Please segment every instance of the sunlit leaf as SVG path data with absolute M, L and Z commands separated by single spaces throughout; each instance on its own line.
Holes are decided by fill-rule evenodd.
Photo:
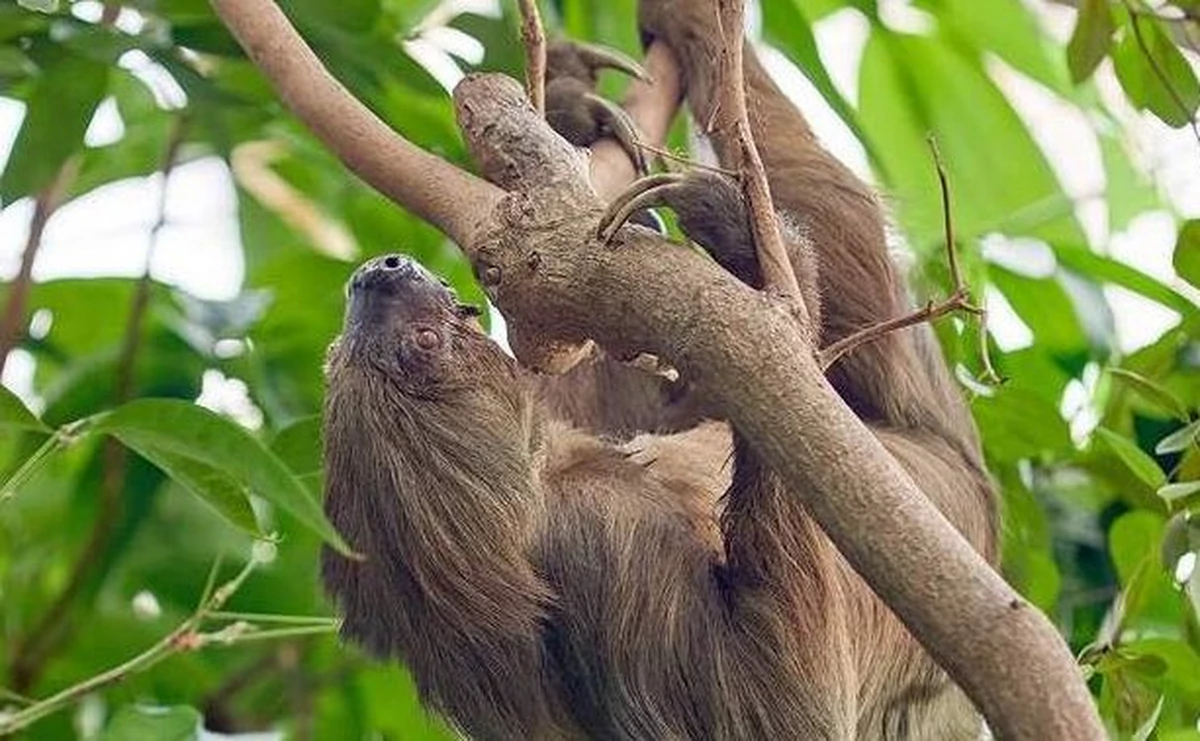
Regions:
M 1174 432 L 1160 440 L 1155 447 L 1155 452 L 1160 455 L 1182 452 L 1197 443 L 1200 438 L 1200 420 L 1197 420 Z
M 1170 391 L 1161 385 L 1135 372 L 1122 368 L 1115 367 L 1107 369 L 1111 376 L 1121 383 L 1132 389 L 1143 399 L 1176 418 L 1186 422 L 1189 418 L 1189 412 L 1185 404 Z
M 189 402 L 164 399 L 140 399 L 118 408 L 97 423 L 98 431 L 114 435 L 127 445 L 153 461 L 158 453 L 192 460 L 199 464 L 222 472 L 293 515 L 299 521 L 343 553 L 351 552 L 325 517 L 320 506 L 296 477 L 254 437 L 235 423 Z M 185 485 L 196 482 L 184 480 Z

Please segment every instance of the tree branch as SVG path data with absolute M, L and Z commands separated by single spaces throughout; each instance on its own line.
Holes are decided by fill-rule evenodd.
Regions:
M 503 193 L 486 182 L 417 147 L 401 137 L 354 97 L 327 71 L 272 0 L 211 0 L 214 9 L 254 62 L 271 81 L 288 107 L 359 177 L 396 202 L 444 232 L 451 239 L 462 246 L 470 241 L 478 219 L 487 213 Z
M 525 52 L 526 93 L 535 111 L 540 115 L 545 115 L 545 85 L 547 58 L 546 40 L 536 0 L 517 0 L 522 18 L 521 34 Z
M 731 152 L 742 182 L 748 204 L 764 289 L 787 298 L 791 309 L 807 328 L 809 321 L 800 290 L 776 217 L 764 167 L 753 139 L 746 102 L 743 66 L 744 32 L 744 0 L 717 0 L 716 5 L 724 38 L 718 72 L 721 82 L 714 123 L 716 129 L 732 139 L 732 145 L 724 151 Z M 819 333 L 813 328 L 813 337 Z
M 29 231 L 17 275 L 10 284 L 3 314 L 0 318 L 0 373 L 3 372 L 8 356 L 20 341 L 25 331 L 28 298 L 32 285 L 32 271 L 47 223 L 59 206 L 76 173 L 78 162 L 73 156 L 60 169 L 53 180 L 36 196 L 34 211 L 30 221 Z
M 976 702 L 998 736 L 1017 739 L 1104 739 L 1091 698 L 1071 655 L 1051 623 L 1002 580 L 929 501 L 824 378 L 800 323 L 710 261 L 641 230 L 625 230 L 613 249 L 595 239 L 602 207 L 587 179 L 586 162 L 531 109 L 518 83 L 500 75 L 471 75 L 458 86 L 454 96 L 461 129 L 480 169 L 492 182 L 515 191 L 498 200 L 471 239 L 460 242 L 488 291 L 514 327 L 536 341 L 518 351 L 524 362 L 548 346 L 593 337 L 606 348 L 632 358 L 643 351 L 663 358 L 703 387 L 819 523 L 854 568 L 906 624 L 919 641 Z M 285 34 L 258 38 L 269 56 L 286 58 L 297 53 L 290 28 Z M 227 23 L 262 13 L 264 0 L 214 0 L 218 5 L 251 8 L 245 12 L 222 12 Z M 322 130 L 331 127 L 345 104 L 309 112 Z M 420 174 L 382 157 L 371 166 L 393 169 L 386 177 L 417 179 Z M 281 89 L 296 83 L 274 78 L 292 63 L 278 58 L 263 67 Z

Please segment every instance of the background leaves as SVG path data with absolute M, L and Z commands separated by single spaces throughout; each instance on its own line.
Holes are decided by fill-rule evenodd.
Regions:
M 164 154 L 179 131 L 175 169 L 216 162 L 228 180 L 244 271 L 237 295 L 203 299 L 153 277 L 55 277 L 36 263 L 16 354 L 31 376 L 0 395 L 0 500 L 0 688 L 39 698 L 129 659 L 191 615 L 211 564 L 220 554 L 244 553 L 256 537 L 273 533 L 279 556 L 255 570 L 227 609 L 297 619 L 333 614 L 316 587 L 317 553 L 333 536 L 319 511 L 321 364 L 342 319 L 342 284 L 360 259 L 401 249 L 451 281 L 465 301 L 483 301 L 467 266 L 442 236 L 353 179 L 283 108 L 203 0 L 129 0 L 115 17 L 94 2 L 22 3 L 0 0 L 0 102 L 23 111 L 0 176 L 0 205 L 10 217 L 62 177 L 67 209 L 140 182 L 161 188 Z M 909 253 L 916 301 L 946 293 L 941 206 L 926 135 L 935 134 L 949 172 L 959 247 L 974 291 L 1029 335 L 1023 343 L 992 338 L 994 359 L 1009 383 L 991 390 L 975 384 L 979 337 L 951 319 L 936 327 L 943 350 L 958 369 L 1004 502 L 1004 574 L 1058 623 L 1084 667 L 1115 737 L 1194 739 L 1200 708 L 1200 491 L 1200 292 L 1200 207 L 1172 197 L 1170 179 L 1140 151 L 1132 131 L 1150 120 L 1188 132 L 1195 127 L 1200 4 L 1189 1 L 1080 0 L 1058 15 L 1019 0 L 761 0 L 760 42 L 777 50 L 781 68 L 792 64 L 861 146 L 894 217 L 896 246 Z M 401 667 L 376 665 L 329 636 L 309 635 L 184 653 L 24 732 L 24 738 L 194 738 L 200 719 L 214 732 L 277 729 L 292 738 L 453 738 L 443 722 L 421 712 L 412 680 Z M 439 68 L 416 51 L 433 48 L 456 68 L 521 72 L 514 2 L 503 0 L 494 14 L 461 14 L 434 0 L 287 0 L 283 6 L 325 62 L 354 93 L 402 134 L 452 160 L 467 165 Z M 541 8 L 551 30 L 638 53 L 634 1 L 552 0 Z M 1093 194 L 1066 187 L 1059 155 L 1027 112 L 1028 93 L 1079 122 L 1105 183 Z M 1125 261 L 1149 246 L 1121 244 L 1147 218 L 1174 225 L 1174 251 L 1153 273 Z M 1128 294 L 1172 317 L 1167 329 L 1131 349 L 1118 332 Z M 849 17 L 865 35 L 853 85 L 840 65 L 847 39 L 829 37 Z M 224 407 L 208 397 L 214 384 L 241 395 Z M 147 242 L 153 223 L 132 226 L 128 240 Z M 0 713 L 24 706 L 21 697 L 3 694 Z M 1183 156 L 1200 172 L 1200 138 Z M 601 82 L 615 96 L 623 83 L 615 74 Z M 121 121 L 105 140 L 96 122 Z

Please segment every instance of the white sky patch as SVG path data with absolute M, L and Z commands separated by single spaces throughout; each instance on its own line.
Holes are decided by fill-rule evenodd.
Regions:
M 1016 312 L 1002 292 L 992 286 L 986 286 L 985 305 L 987 312 L 987 320 L 989 332 L 1002 352 L 1015 352 L 1032 346 L 1036 340 L 1034 334 Z
M 84 141 L 86 146 L 96 148 L 114 144 L 123 138 L 125 131 L 124 121 L 120 115 L 115 99 L 110 96 L 104 99 L 97 108 L 85 133 Z

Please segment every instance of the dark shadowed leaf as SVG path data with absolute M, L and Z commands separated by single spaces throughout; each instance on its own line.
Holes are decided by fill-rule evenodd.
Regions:
M 71 54 L 60 54 L 37 81 L 29 98 L 27 111 L 0 181 L 0 203 L 6 204 L 17 198 L 35 193 L 48 185 L 66 160 L 82 146 L 83 137 L 95 109 L 103 97 L 109 70 L 105 64 Z
M 1123 29 L 1123 35 L 1113 51 L 1113 58 L 1118 78 L 1130 101 L 1136 106 L 1150 111 L 1172 127 L 1184 127 L 1192 121 L 1200 104 L 1200 85 L 1192 68 L 1158 21 L 1141 14 L 1130 16 Z

